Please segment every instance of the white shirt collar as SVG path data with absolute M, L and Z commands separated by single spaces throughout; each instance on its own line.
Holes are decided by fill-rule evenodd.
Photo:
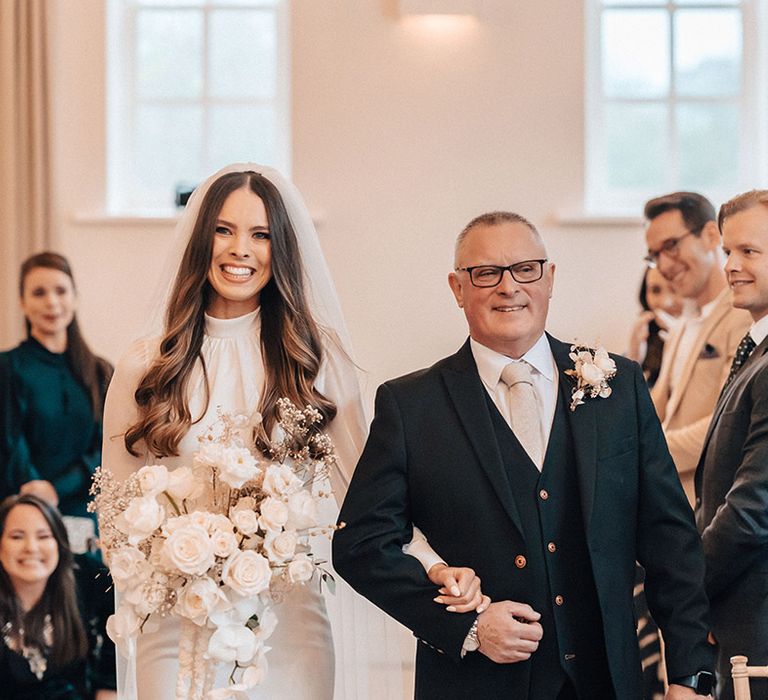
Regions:
M 752 325 L 750 330 L 750 334 L 756 345 L 760 345 L 763 340 L 768 336 L 768 315 L 761 318 Z
M 500 380 L 501 373 L 505 366 L 515 360 L 489 348 L 470 338 L 470 345 L 481 379 L 487 386 L 492 388 L 496 386 Z M 543 333 L 537 341 L 520 359 L 525 361 L 529 364 L 550 382 L 554 381 L 555 373 L 555 364 L 551 349 L 545 334 Z

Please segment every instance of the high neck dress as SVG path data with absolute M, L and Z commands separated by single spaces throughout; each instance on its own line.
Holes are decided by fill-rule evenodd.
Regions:
M 260 343 L 260 318 L 258 310 L 240 317 L 226 320 L 205 316 L 206 329 L 201 351 L 205 365 L 210 396 L 206 407 L 206 379 L 198 362 L 189 383 L 187 396 L 193 420 L 197 419 L 179 445 L 179 456 L 158 460 L 170 468 L 190 464 L 198 445 L 197 438 L 217 421 L 217 411 L 250 414 L 258 407 L 264 384 L 264 368 Z M 277 629 L 268 642 L 268 675 L 265 683 L 250 692 L 249 698 L 261 700 L 332 700 L 334 684 L 334 648 L 325 604 L 318 581 L 314 579 L 305 585 L 297 586 L 274 609 L 278 619 Z M 339 470 L 331 476 L 337 498 L 343 497 L 367 432 L 354 367 L 333 341 L 325 342 L 323 364 L 314 386 L 337 404 L 338 412 L 327 431 L 334 442 L 339 458 Z M 105 414 L 104 464 L 122 480 L 147 463 L 148 455 L 134 457 L 126 451 L 123 436 L 127 428 L 137 420 L 137 408 L 133 397 L 137 386 L 157 352 L 159 342 L 155 339 L 136 342 L 119 363 L 108 392 Z M 160 618 L 157 632 L 141 634 L 138 639 L 137 678 L 139 700 L 170 700 L 174 699 L 179 645 L 179 624 L 173 618 Z M 217 686 L 225 685 L 228 672 L 217 676 Z

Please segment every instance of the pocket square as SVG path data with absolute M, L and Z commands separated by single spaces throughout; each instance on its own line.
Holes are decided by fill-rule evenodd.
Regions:
M 704 345 L 698 359 L 710 359 L 719 358 L 720 354 L 717 349 L 717 348 L 712 345 L 708 343 Z

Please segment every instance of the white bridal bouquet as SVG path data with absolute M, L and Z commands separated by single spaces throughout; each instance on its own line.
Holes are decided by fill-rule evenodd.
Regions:
M 135 669 L 136 638 L 158 618 L 170 615 L 180 620 L 179 670 L 176 687 L 176 700 L 219 700 L 240 695 L 261 682 L 267 673 L 267 640 L 278 623 L 270 607 L 294 585 L 309 581 L 317 569 L 324 580 L 330 579 L 310 550 L 311 535 L 332 533 L 334 525 L 318 523 L 321 500 L 331 497 L 328 475 L 336 459 L 331 439 L 314 428 L 322 416 L 311 406 L 300 410 L 287 399 L 280 399 L 276 442 L 266 443 L 260 415 L 249 416 L 220 414 L 217 423 L 202 437 L 191 467 L 183 466 L 171 471 L 161 464 L 144 466 L 124 482 L 117 481 L 107 468 L 99 468 L 94 476 L 92 509 L 98 513 L 101 546 L 119 596 L 118 610 L 108 619 L 107 632 L 129 662 L 129 678 Z M 216 667 L 228 663 L 232 669 L 227 687 L 213 689 Z M 256 434 L 269 446 L 261 455 L 252 452 Z

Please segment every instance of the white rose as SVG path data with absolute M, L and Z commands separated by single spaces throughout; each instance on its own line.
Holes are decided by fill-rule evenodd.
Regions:
M 258 648 L 258 640 L 251 630 L 243 625 L 222 625 L 212 635 L 209 641 L 208 650 L 209 657 L 218 661 L 229 663 L 237 663 L 243 665 L 249 665 Z
M 223 558 L 228 557 L 236 551 L 238 547 L 237 538 L 232 530 L 227 531 L 216 529 L 211 535 L 215 556 Z
M 210 514 L 208 525 L 209 532 L 213 533 L 215 531 L 230 532 L 234 532 L 234 526 L 228 517 L 221 513 Z
M 173 609 L 175 613 L 190 620 L 200 626 L 205 625 L 209 615 L 226 610 L 231 605 L 220 588 L 211 578 L 201 578 L 190 581 L 179 592 L 176 604 Z
M 581 376 L 586 383 L 592 386 L 598 386 L 604 379 L 604 375 L 603 371 L 593 364 L 589 363 L 585 363 L 581 369 Z
M 138 635 L 142 620 L 128 605 L 120 605 L 114 614 L 109 616 L 106 623 L 106 632 L 110 639 L 114 642 L 121 654 L 125 657 L 129 656 L 128 652 L 129 640 L 134 639 Z
M 281 530 L 286 523 L 289 515 L 288 506 L 280 500 L 272 497 L 268 497 L 261 502 L 260 507 L 259 525 L 263 531 L 268 531 Z
M 198 466 L 211 467 L 219 466 L 223 459 L 222 455 L 224 448 L 221 444 L 214 442 L 203 442 L 194 457 L 194 464 Z
M 288 526 L 294 529 L 300 530 L 312 527 L 317 524 L 317 504 L 313 496 L 307 490 L 302 490 L 290 495 L 288 499 L 288 509 L 289 513 L 288 522 Z
M 113 581 L 118 591 L 122 591 L 129 585 L 136 585 L 148 579 L 153 569 L 142 552 L 133 547 L 124 546 L 110 553 L 108 564 Z
M 294 555 L 298 542 L 298 538 L 295 531 L 287 530 L 278 534 L 272 533 L 267 534 L 264 541 L 264 550 L 271 561 L 278 564 L 282 564 Z
M 310 580 L 314 572 L 314 566 L 311 560 L 304 553 L 296 556 L 288 565 L 288 575 L 292 583 L 302 583 Z
M 595 353 L 594 364 L 605 374 L 612 374 L 616 369 L 615 361 L 609 356 L 607 351 L 603 348 L 599 348 Z
M 245 596 L 255 596 L 268 588 L 272 574 L 268 560 L 260 554 L 252 550 L 237 552 L 227 559 L 223 567 L 222 576 L 222 581 L 239 594 Z
M 207 530 L 197 525 L 191 525 L 183 529 L 179 529 L 172 533 L 166 541 L 162 550 L 162 560 L 167 567 L 191 575 L 203 575 L 214 563 L 214 545 L 208 534 Z
M 247 448 L 236 447 L 226 447 L 222 452 L 222 458 L 219 464 L 220 478 L 232 488 L 241 488 L 245 483 L 254 479 L 259 475 L 261 471 L 257 465 L 257 461 Z
M 165 490 L 168 480 L 168 469 L 163 465 L 148 465 L 139 469 L 137 476 L 143 496 L 156 496 Z
M 134 497 L 130 502 L 126 510 L 115 519 L 115 523 L 119 530 L 128 535 L 128 543 L 134 546 L 151 535 L 162 523 L 165 513 L 163 507 L 152 497 Z
M 182 501 L 186 499 L 193 499 L 199 497 L 202 492 L 202 484 L 199 479 L 189 467 L 180 467 L 168 473 L 168 481 L 165 490 L 170 497 L 178 501 Z
M 246 497 L 240 499 L 236 505 L 230 509 L 229 518 L 240 533 L 247 536 L 254 534 L 258 529 L 258 515 L 256 512 L 256 502 L 254 498 L 250 497 Z
M 272 464 L 267 468 L 263 482 L 263 489 L 270 495 L 277 498 L 298 491 L 303 485 L 301 481 L 293 472 L 290 468 L 284 465 Z

